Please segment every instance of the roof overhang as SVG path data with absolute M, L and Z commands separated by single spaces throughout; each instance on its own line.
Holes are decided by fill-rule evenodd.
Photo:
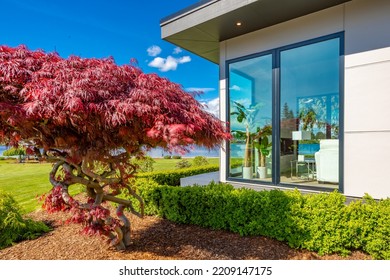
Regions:
M 162 19 L 160 23 L 161 29 L 161 34 L 163 39 L 191 52 L 215 63 L 219 63 L 219 42 L 226 40 L 280 23 L 350 1 L 351 0 L 240 0 L 203 0 L 187 8 L 167 17 Z M 241 26 L 236 25 L 237 22 L 242 22 Z

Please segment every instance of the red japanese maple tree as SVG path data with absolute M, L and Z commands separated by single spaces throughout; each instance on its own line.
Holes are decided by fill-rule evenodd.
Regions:
M 110 233 L 113 245 L 122 248 L 129 244 L 130 236 L 130 223 L 123 213 L 125 207 L 138 216 L 143 216 L 143 201 L 131 187 L 129 181 L 136 171 L 137 167 L 130 163 L 129 158 L 142 156 L 145 148 L 160 147 L 167 149 L 178 149 L 185 152 L 193 144 L 212 148 L 218 146 L 225 139 L 230 137 L 222 123 L 212 115 L 206 112 L 191 94 L 185 92 L 180 85 L 171 82 L 154 74 L 146 74 L 134 65 L 117 66 L 112 58 L 104 59 L 84 59 L 74 56 L 65 59 L 54 53 L 46 53 L 40 50 L 32 51 L 23 46 L 15 47 L 0 46 L 0 142 L 15 146 L 23 142 L 32 146 L 37 155 L 53 163 L 50 179 L 53 188 L 43 204 L 48 211 L 66 210 L 70 209 L 73 213 L 73 221 L 86 223 L 88 231 L 101 230 Z M 84 185 L 89 198 L 88 202 L 82 203 L 69 196 L 68 188 L 76 183 Z M 116 196 L 126 190 L 140 201 L 141 209 L 136 211 L 130 201 Z M 117 215 L 119 219 L 112 218 L 108 210 L 101 205 L 105 201 L 118 203 Z

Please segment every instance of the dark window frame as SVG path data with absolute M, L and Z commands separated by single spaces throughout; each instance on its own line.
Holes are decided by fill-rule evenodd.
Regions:
M 281 52 L 292 49 L 333 39 L 339 39 L 339 118 L 339 180 L 338 191 L 344 194 L 344 68 L 344 57 L 345 53 L 344 46 L 344 31 L 335 33 L 303 41 L 279 47 L 269 50 L 251 54 L 225 61 L 225 77 L 227 77 L 225 86 L 227 90 L 226 115 L 227 120 L 230 120 L 230 114 L 231 110 L 230 106 L 229 71 L 229 65 L 233 63 L 271 54 L 272 56 L 272 82 L 273 86 L 272 99 L 272 124 L 273 130 L 272 139 L 273 143 L 279 143 L 280 137 L 280 122 L 281 118 L 280 99 L 280 58 Z M 255 179 L 250 180 L 241 178 L 230 177 L 230 142 L 228 141 L 226 147 L 226 175 L 225 180 L 229 182 L 248 183 L 256 185 L 270 186 L 274 186 L 286 188 L 296 188 L 304 190 L 321 191 L 330 192 L 334 190 L 325 187 L 315 186 L 308 186 L 297 184 L 280 183 L 280 145 L 272 145 L 272 182 L 263 181 Z

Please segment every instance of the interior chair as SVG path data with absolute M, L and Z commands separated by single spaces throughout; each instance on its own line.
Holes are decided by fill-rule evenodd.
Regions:
M 316 171 L 317 181 L 322 182 L 339 183 L 339 143 L 338 139 L 324 139 L 320 141 L 320 147 L 319 151 L 315 153 Z

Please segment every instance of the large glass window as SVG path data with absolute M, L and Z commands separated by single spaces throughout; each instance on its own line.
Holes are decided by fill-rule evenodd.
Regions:
M 229 146 L 229 177 L 239 179 L 260 180 L 275 184 L 298 185 L 313 187 L 338 188 L 339 181 L 340 73 L 341 36 L 336 35 L 283 48 L 276 49 L 267 54 L 230 62 L 228 66 L 229 74 L 229 118 L 231 130 L 234 137 Z
M 303 184 L 307 185 L 337 187 L 339 180 L 338 168 L 339 156 L 338 146 L 339 120 L 339 89 L 340 85 L 339 56 L 339 38 L 333 39 L 280 51 L 280 103 L 281 107 L 280 126 L 280 139 L 283 144 L 283 151 L 280 155 L 280 181 L 284 183 Z
M 248 179 L 257 179 L 266 180 L 272 177 L 272 84 L 272 54 L 262 56 L 229 64 L 229 69 L 230 77 L 229 81 L 230 103 L 230 124 L 232 133 L 234 138 L 230 143 L 230 176 Z

